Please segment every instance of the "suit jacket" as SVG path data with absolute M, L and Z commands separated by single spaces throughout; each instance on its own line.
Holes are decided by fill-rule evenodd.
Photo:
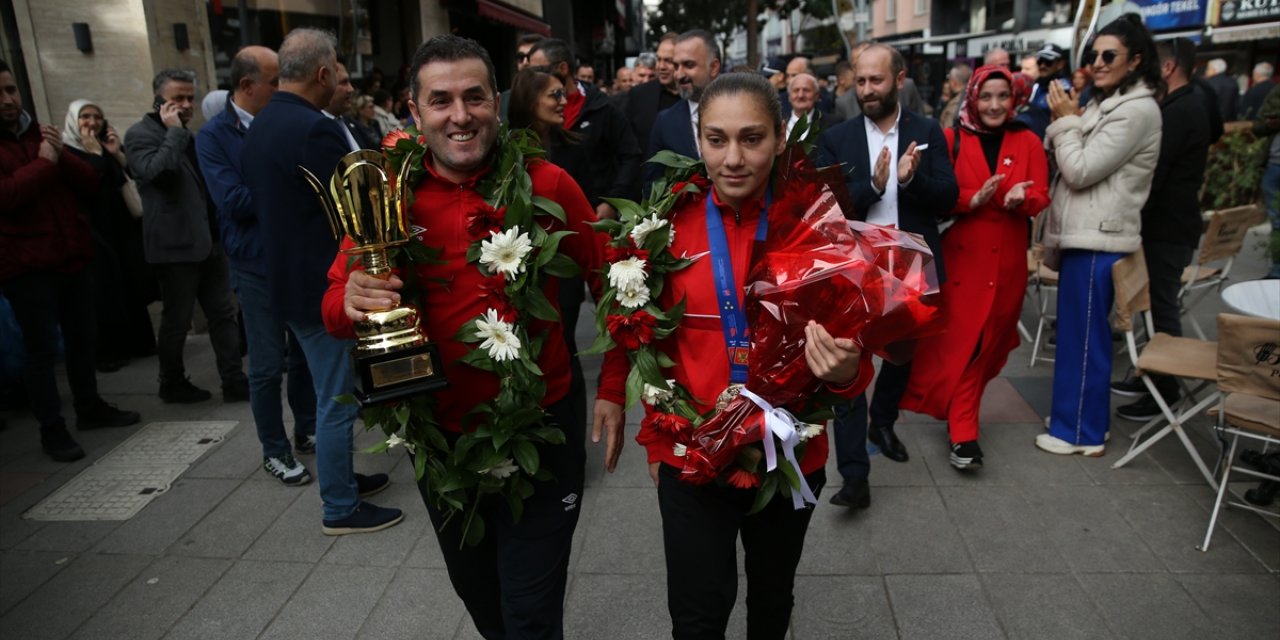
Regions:
M 185 127 L 166 127 L 155 113 L 150 113 L 129 128 L 125 135 L 125 146 L 130 165 L 129 169 L 136 182 L 143 204 L 143 247 L 147 262 L 153 264 L 202 261 L 210 255 L 214 240 L 211 226 L 210 203 L 193 149 L 195 142 L 193 133 Z
M 913 141 L 918 145 L 928 144 L 929 148 L 922 153 L 919 165 L 911 181 L 898 189 L 898 225 L 901 229 L 922 235 L 932 250 L 940 282 L 946 277 L 941 252 L 941 241 L 936 221 L 938 216 L 946 215 L 951 211 L 959 195 L 959 189 L 942 130 L 935 121 L 903 109 L 899 121 L 897 161 Z M 822 166 L 842 163 L 854 211 L 845 213 L 848 218 L 865 221 L 870 207 L 882 198 L 872 185 L 871 177 L 875 159 L 868 153 L 865 114 L 830 128 L 821 136 L 817 149 L 817 165 Z
M 642 197 L 647 196 L 652 182 L 662 175 L 664 167 L 647 161 L 660 151 L 667 150 L 693 158 L 700 158 L 692 127 L 692 120 L 687 99 L 683 99 L 657 115 L 649 140 L 649 144 L 642 171 L 643 182 Z
M 627 119 L 631 124 L 636 139 L 643 149 L 648 145 L 653 128 L 659 114 L 662 110 L 660 100 L 665 90 L 657 79 L 634 86 L 630 90 L 617 97 L 615 102 L 622 110 Z
M 279 90 L 255 119 L 245 138 L 241 159 L 245 179 L 259 214 L 264 248 L 265 265 L 276 312 L 282 320 L 318 324 L 322 322 L 321 301 L 328 284 L 327 272 L 337 252 L 338 246 L 321 203 L 299 169 L 305 167 L 327 186 L 339 160 L 350 151 L 340 125 L 300 96 Z
M 842 122 L 856 117 L 861 115 L 861 111 L 860 106 L 857 101 L 856 90 L 850 89 L 849 91 L 835 98 L 835 110 L 833 115 L 839 118 L 838 122 Z

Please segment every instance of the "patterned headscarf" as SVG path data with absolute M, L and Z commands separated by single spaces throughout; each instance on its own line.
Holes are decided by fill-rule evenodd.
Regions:
M 990 65 L 981 67 L 973 73 L 965 90 L 964 105 L 960 115 L 960 125 L 970 131 L 977 133 L 989 133 L 993 131 L 982 122 L 979 109 L 979 94 L 984 83 L 991 79 L 1004 79 L 1010 84 L 1012 103 L 1002 127 L 1017 115 L 1017 111 L 1028 99 L 1028 84 L 1026 76 L 1020 73 L 1016 74 L 1001 66 Z
M 64 121 L 64 127 L 61 134 L 62 141 L 66 145 L 85 152 L 78 120 L 82 110 L 88 106 L 93 106 L 102 111 L 101 106 L 95 101 L 80 99 L 71 103 Z

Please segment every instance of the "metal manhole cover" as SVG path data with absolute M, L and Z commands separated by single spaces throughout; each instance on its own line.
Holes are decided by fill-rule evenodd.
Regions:
M 187 465 L 139 467 L 112 467 L 95 465 L 82 472 L 57 491 L 24 514 L 24 518 L 35 520 L 127 520 L 138 512 L 155 497 L 168 490 L 174 480 L 186 470 Z
M 201 422 L 159 422 L 149 424 L 24 514 L 23 518 L 35 520 L 127 520 L 137 513 L 153 499 L 168 490 L 172 483 L 206 452 L 224 440 L 238 423 L 234 421 L 205 421 Z

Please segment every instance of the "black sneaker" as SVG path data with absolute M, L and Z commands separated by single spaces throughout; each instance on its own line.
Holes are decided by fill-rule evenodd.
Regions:
M 322 520 L 322 531 L 325 535 L 334 536 L 381 531 L 397 524 L 403 520 L 403 514 L 401 510 L 392 508 L 385 508 L 366 502 L 361 501 L 354 512 L 345 518 L 334 520 Z
M 66 429 L 64 425 L 60 424 L 55 427 L 41 427 L 41 445 L 44 452 L 54 460 L 60 462 L 72 462 L 84 458 L 85 453 L 78 443 L 74 440 Z
M 316 441 L 314 435 L 310 435 L 300 438 L 295 438 L 294 445 L 295 454 L 308 455 L 314 454 L 316 450 Z
M 1113 394 L 1128 397 L 1137 397 L 1148 396 L 1149 392 L 1141 378 L 1135 377 L 1129 377 L 1122 381 L 1111 383 L 1110 387 Z
M 136 424 L 141 420 L 138 412 L 121 410 L 99 398 L 92 403 L 84 406 L 77 406 L 77 429 L 83 431 L 104 428 L 112 428 L 130 426 Z
M 164 403 L 189 404 L 206 401 L 212 398 L 212 393 L 194 386 L 187 377 L 176 380 L 162 380 L 160 384 L 159 396 Z
M 966 442 L 951 444 L 950 463 L 954 468 L 961 470 L 982 468 L 983 464 L 983 453 L 979 446 L 977 441 L 968 441 Z
M 867 509 L 870 504 L 869 484 L 866 480 L 846 482 L 830 499 L 830 503 L 834 505 L 854 509 Z
M 355 477 L 359 495 L 360 498 L 365 498 L 378 493 L 385 489 L 389 486 L 389 479 L 388 475 L 382 473 L 367 475 L 356 473 Z
M 300 486 L 311 482 L 311 476 L 306 468 L 291 455 L 286 454 L 281 456 L 270 456 L 264 459 L 263 469 L 287 486 Z
M 222 392 L 224 403 L 246 402 L 250 401 L 250 395 L 249 384 L 246 378 L 242 378 L 232 382 L 224 382 L 222 385 Z
M 1132 403 L 1120 406 L 1116 410 L 1117 417 L 1127 420 L 1137 422 L 1145 422 L 1162 415 L 1161 409 L 1152 396 L 1146 396 Z

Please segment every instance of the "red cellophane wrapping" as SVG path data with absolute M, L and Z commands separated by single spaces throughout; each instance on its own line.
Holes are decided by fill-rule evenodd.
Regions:
M 782 407 L 820 392 L 825 384 L 812 374 L 805 358 L 805 328 L 810 319 L 825 327 L 833 336 L 852 339 L 862 347 L 865 357 L 873 354 L 900 363 L 910 359 L 915 339 L 936 331 L 937 287 L 932 253 L 919 236 L 898 230 L 846 220 L 840 199 L 848 200 L 838 166 L 816 171 L 803 155 L 788 152 L 786 166 L 774 183 L 774 202 L 768 213 L 769 233 L 746 280 L 744 307 L 750 329 L 751 344 L 746 387 L 774 407 Z M 739 395 L 724 409 L 697 427 L 687 441 L 682 480 L 696 484 L 711 482 L 733 463 L 740 448 L 759 441 L 765 436 L 761 409 L 749 399 Z

